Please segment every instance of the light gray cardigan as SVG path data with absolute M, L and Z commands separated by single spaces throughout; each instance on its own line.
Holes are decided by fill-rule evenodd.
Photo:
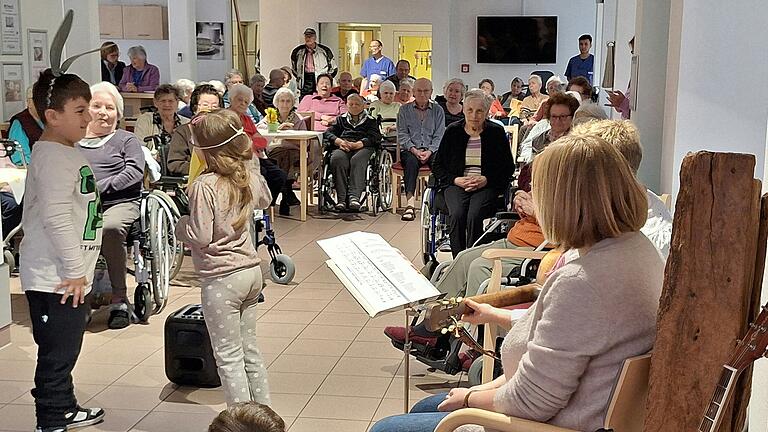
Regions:
M 656 248 L 643 234 L 636 232 L 601 241 L 584 255 L 562 267 L 548 278 L 537 301 L 509 332 L 502 347 L 502 363 L 508 381 L 496 391 L 494 403 L 497 412 L 582 431 L 594 431 L 602 427 L 611 391 L 623 361 L 627 358 L 649 352 L 655 337 L 657 311 L 663 282 L 664 264 Z M 461 428 L 461 430 L 482 430 L 475 428 Z

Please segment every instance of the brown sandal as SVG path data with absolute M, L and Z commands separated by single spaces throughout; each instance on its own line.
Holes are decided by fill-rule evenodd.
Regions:
M 402 222 L 403 221 L 413 221 L 415 218 L 415 210 L 413 206 L 407 206 L 401 217 Z

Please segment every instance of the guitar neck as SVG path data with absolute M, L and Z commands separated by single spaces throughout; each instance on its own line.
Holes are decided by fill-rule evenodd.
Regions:
M 715 432 L 719 426 L 725 406 L 728 401 L 734 385 L 737 379 L 739 374 L 738 370 L 726 365 L 722 371 L 714 393 L 698 429 L 698 432 Z
M 468 298 L 478 303 L 484 303 L 499 308 L 510 306 L 523 303 L 527 303 L 535 300 L 536 294 L 540 286 L 536 284 L 531 284 L 500 291 L 495 293 L 478 295 L 478 296 Z

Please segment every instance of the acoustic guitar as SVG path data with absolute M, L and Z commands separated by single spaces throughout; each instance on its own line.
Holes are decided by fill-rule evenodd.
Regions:
M 744 338 L 738 341 L 736 349 L 728 361 L 724 366 L 712 397 L 703 416 L 702 420 L 697 430 L 699 432 L 716 432 L 722 420 L 722 415 L 732 395 L 733 388 L 742 372 L 753 362 L 762 357 L 768 357 L 768 304 L 763 306 L 761 312 L 755 322 L 750 324 L 750 328 Z

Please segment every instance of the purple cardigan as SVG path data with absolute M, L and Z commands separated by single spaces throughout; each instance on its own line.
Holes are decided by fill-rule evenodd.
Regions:
M 160 83 L 160 75 L 159 70 L 156 66 L 146 63 L 140 80 L 137 86 L 138 92 L 154 92 Z M 132 65 L 127 65 L 123 71 L 123 75 L 118 87 L 120 91 L 126 91 L 126 85 L 133 82 L 133 73 L 136 71 Z

